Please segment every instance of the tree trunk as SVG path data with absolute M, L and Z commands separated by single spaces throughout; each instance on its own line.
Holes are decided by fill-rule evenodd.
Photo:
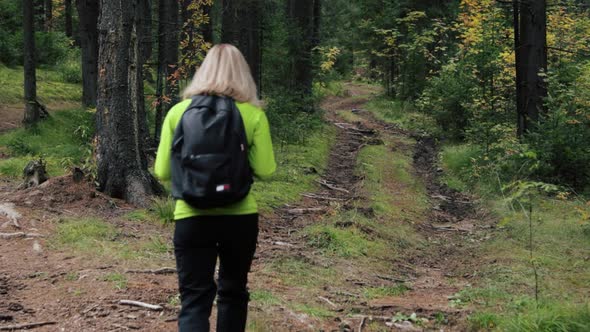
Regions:
M 294 61 L 293 65 L 294 89 L 303 97 L 311 95 L 313 78 L 312 61 L 312 56 L 314 29 L 313 19 L 314 15 L 314 0 L 288 0 L 288 15 L 296 32 L 292 34 L 291 51 Z
M 151 58 L 152 54 L 153 47 L 152 38 L 152 0 L 139 0 L 138 6 L 139 16 L 138 36 L 140 43 L 140 53 L 142 57 L 142 63 L 146 62 Z
M 23 51 L 24 55 L 24 82 L 25 112 L 23 122 L 26 125 L 30 125 L 39 121 L 40 115 L 39 107 L 36 98 L 36 68 L 35 51 L 34 28 L 34 12 L 33 0 L 23 0 L 23 9 L 24 47 Z
M 73 36 L 72 21 L 72 4 L 71 0 L 64 0 L 65 11 L 64 15 L 65 23 L 65 32 L 66 36 L 70 38 Z
M 82 54 L 83 93 L 82 102 L 85 107 L 92 107 L 96 106 L 97 100 L 98 60 L 98 37 L 97 22 L 100 11 L 99 0 L 76 0 L 79 17 L 79 26 Z
M 525 105 L 522 98 L 524 84 L 522 80 L 522 75 L 524 72 L 523 63 L 521 57 L 522 52 L 520 34 L 520 5 L 518 1 L 514 0 L 513 5 L 513 19 L 514 39 L 515 61 L 516 70 L 515 81 L 516 89 L 517 133 L 517 137 L 522 137 L 525 129 Z
M 313 20 L 312 49 L 318 46 L 319 46 L 321 40 L 320 31 L 321 33 L 322 1 L 323 0 L 313 0 L 314 4 L 313 13 L 314 11 Z
M 178 92 L 178 80 L 171 77 L 176 71 L 178 67 L 179 45 L 179 4 L 177 0 L 160 0 L 159 5 L 158 45 L 158 82 L 161 82 L 157 87 L 156 96 L 159 105 L 156 110 L 155 133 L 155 141 L 158 142 L 163 119 L 168 111 L 179 99 Z
M 222 42 L 231 44 L 239 48 L 249 65 L 257 87 L 261 86 L 261 60 L 262 56 L 261 49 L 261 26 L 260 22 L 262 18 L 261 13 L 260 1 L 254 0 L 223 0 L 222 30 Z
M 102 0 L 99 28 L 100 34 L 99 68 L 101 73 L 99 80 L 97 115 L 97 160 L 99 189 L 112 197 L 120 198 L 137 205 L 146 207 L 149 203 L 149 196 L 162 191 L 147 169 L 146 147 L 147 125 L 144 103 L 141 55 L 138 37 L 138 25 L 141 14 L 138 9 L 138 0 Z
M 520 18 L 519 31 L 519 45 L 516 49 L 522 51 L 518 54 L 517 71 L 517 77 L 522 80 L 522 95 L 519 101 L 523 104 L 519 107 L 522 113 L 519 113 L 519 127 L 518 132 L 522 134 L 533 129 L 540 119 L 540 115 L 545 113 L 544 100 L 547 95 L 547 88 L 544 79 L 540 73 L 547 71 L 547 50 L 546 46 L 547 40 L 546 28 L 547 24 L 546 4 L 545 0 L 520 2 L 519 14 Z
M 45 24 L 44 31 L 48 32 L 52 30 L 52 12 L 53 8 L 52 4 L 52 0 L 45 0 L 44 8 L 45 12 Z

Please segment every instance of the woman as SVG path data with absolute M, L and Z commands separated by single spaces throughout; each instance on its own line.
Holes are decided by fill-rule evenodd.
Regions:
M 209 318 L 214 300 L 217 294 L 217 331 L 245 331 L 249 294 L 246 287 L 248 274 L 256 247 L 258 232 L 258 218 L 257 203 L 249 193 L 242 201 L 223 207 L 203 210 L 195 209 L 181 199 L 176 200 L 174 242 L 182 307 L 178 322 L 180 332 L 209 331 Z M 263 179 L 269 177 L 276 169 L 268 122 L 257 96 L 257 89 L 246 60 L 236 47 L 226 44 L 220 44 L 211 49 L 184 94 L 185 99 L 170 110 L 164 121 L 154 172 L 161 180 L 169 180 L 171 176 L 171 147 L 175 130 L 183 114 L 191 103 L 191 97 L 199 95 L 214 95 L 232 97 L 242 117 L 249 147 L 248 152 L 249 162 L 255 176 Z M 220 262 L 217 286 L 214 280 L 215 267 L 218 257 Z

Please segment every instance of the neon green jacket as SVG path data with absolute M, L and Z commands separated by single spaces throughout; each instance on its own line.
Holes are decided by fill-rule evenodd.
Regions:
M 261 109 L 248 103 L 236 103 L 243 120 L 249 147 L 249 162 L 255 176 L 261 179 L 267 178 L 274 173 L 276 167 L 267 117 Z M 171 179 L 171 150 L 174 132 L 183 114 L 191 103 L 190 99 L 177 103 L 168 113 L 163 124 L 159 146 L 155 163 L 155 173 L 158 178 L 166 181 Z M 174 215 L 175 220 L 202 215 L 241 215 L 257 213 L 258 209 L 255 200 L 250 192 L 242 201 L 224 207 L 204 210 L 194 208 L 182 200 L 177 200 Z

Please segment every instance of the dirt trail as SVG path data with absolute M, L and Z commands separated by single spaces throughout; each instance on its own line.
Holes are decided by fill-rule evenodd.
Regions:
M 326 173 L 321 175 L 315 192 L 304 194 L 299 202 L 278 209 L 262 218 L 259 246 L 251 275 L 251 287 L 281 294 L 283 303 L 263 307 L 251 306 L 252 317 L 264 317 L 264 331 L 357 331 L 369 326 L 372 320 L 384 329 L 412 331 L 418 328 L 408 322 L 391 322 L 390 317 L 399 312 L 431 318 L 438 313 L 445 313 L 442 325 L 445 331 L 460 330 L 466 312 L 450 306 L 449 298 L 474 278 L 477 262 L 473 249 L 479 240 L 486 237 L 491 226 L 480 221 L 487 220 L 471 198 L 452 191 L 440 184 L 434 140 L 424 137 L 418 137 L 376 119 L 371 113 L 361 110 L 366 102 L 380 92 L 376 88 L 359 85 L 347 84 L 348 96 L 328 98 L 322 105 L 326 112 L 326 120 L 337 128 L 336 140 L 331 149 Z M 136 274 L 124 273 L 131 267 L 116 259 L 90 258 L 73 253 L 52 250 L 43 238 L 20 238 L 7 240 L 0 239 L 0 326 L 26 322 L 56 321 L 56 325 L 40 327 L 34 331 L 175 331 L 178 305 L 172 300 L 177 293 L 176 275 L 172 274 Z M 414 146 L 399 146 L 404 149 L 414 149 L 415 175 L 421 177 L 426 185 L 432 208 L 424 220 L 415 224 L 416 231 L 429 243 L 420 249 L 383 262 L 386 270 L 397 272 L 395 276 L 376 274 L 342 260 L 334 262 L 309 248 L 307 239 L 300 231 L 306 226 L 317 223 L 344 210 L 353 210 L 370 218 L 373 212 L 362 203 L 367 200 L 362 177 L 355 172 L 358 154 L 365 145 L 380 144 L 380 139 L 392 136 L 404 138 L 412 137 L 419 142 Z M 155 236 L 163 236 L 170 242 L 171 230 L 155 224 L 132 222 L 123 217 L 133 209 L 122 202 L 104 197 L 83 184 L 76 184 L 65 178 L 55 179 L 41 188 L 18 192 L 0 193 L 0 202 L 14 202 L 24 216 L 19 229 L 8 228 L 0 229 L 0 233 L 23 231 L 48 235 L 55 232 L 56 226 L 68 218 L 98 215 L 108 220 L 118 228 L 122 237 L 113 241 L 129 239 L 150 239 Z M 320 268 L 336 267 L 348 286 L 329 286 L 309 294 L 301 294 L 301 289 L 284 284 L 275 278 L 271 267 L 274 261 L 294 257 Z M 311 296 L 337 318 L 328 319 L 308 316 L 289 307 L 285 301 Z M 360 295 L 364 286 L 396 285 L 400 278 L 411 290 L 397 297 L 382 297 L 366 302 Z M 163 311 L 152 311 L 119 305 L 121 298 L 163 305 Z M 126 274 L 127 286 L 118 290 L 103 278 L 111 273 Z M 353 111 L 362 121 L 350 124 L 340 117 L 337 111 Z M 174 264 L 170 253 L 168 259 L 157 264 Z
M 307 316 L 296 315 L 283 306 L 274 316 L 274 323 L 283 322 L 271 330 L 359 330 L 370 318 L 381 322 L 383 327 L 404 331 L 421 330 L 431 330 L 462 331 L 465 327 L 464 319 L 469 310 L 454 307 L 452 303 L 453 296 L 474 280 L 478 264 L 476 249 L 480 242 L 486 240 L 493 225 L 493 221 L 484 210 L 479 208 L 473 198 L 450 189 L 439 181 L 443 171 L 437 165 L 438 153 L 434 139 L 405 131 L 376 119 L 374 115 L 361 109 L 376 91 L 353 85 L 347 85 L 349 96 L 344 98 L 330 98 L 321 105 L 327 112 L 327 120 L 339 128 L 336 141 L 332 149 L 326 173 L 321 178 L 322 185 L 317 192 L 308 195 L 297 204 L 277 210 L 274 216 L 265 220 L 261 238 L 262 244 L 259 253 L 261 262 L 283 256 L 299 256 L 316 265 L 330 266 L 334 262 L 325 262 L 306 246 L 304 237 L 297 232 L 306 226 L 319 221 L 335 209 L 355 209 L 359 212 L 370 216 L 372 211 L 365 211 L 353 202 L 367 201 L 362 189 L 362 179 L 355 172 L 358 152 L 365 146 L 378 143 L 384 133 L 402 138 L 411 138 L 417 141 L 413 149 L 415 175 L 424 181 L 431 206 L 430 211 L 425 219 L 415 225 L 416 231 L 426 239 L 428 244 L 420 250 L 399 258 L 394 262 L 382 262 L 391 265 L 392 269 L 402 273 L 396 278 L 406 281 L 411 291 L 395 297 L 382 297 L 366 303 L 360 299 L 352 300 L 348 297 L 339 297 L 328 289 L 319 298 L 332 300 L 326 308 L 343 313 L 333 322 L 320 322 Z M 382 285 L 384 280 L 376 280 L 375 275 L 365 274 L 362 267 L 351 267 L 354 284 L 371 285 Z M 398 312 L 409 316 L 414 313 L 431 319 L 430 323 L 419 328 L 408 322 L 393 322 L 389 319 Z M 348 123 L 337 115 L 337 111 L 353 112 L 363 120 L 355 123 Z M 391 277 L 376 276 L 378 278 L 396 280 Z M 433 322 L 435 318 L 440 320 L 434 328 Z M 278 289 L 284 293 L 289 289 Z M 399 148 L 407 149 L 412 147 L 404 146 Z

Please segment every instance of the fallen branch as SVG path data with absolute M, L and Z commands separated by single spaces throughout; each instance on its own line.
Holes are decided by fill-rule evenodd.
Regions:
M 121 300 L 118 302 L 121 306 L 122 305 L 134 306 L 144 308 L 155 311 L 159 311 L 163 310 L 163 307 L 159 305 L 154 305 L 142 302 L 129 300 Z
M 294 247 L 294 245 L 289 243 L 278 241 L 274 241 L 276 242 L 272 242 L 273 245 L 282 246 L 290 247 Z
M 30 233 L 19 232 L 15 233 L 0 233 L 0 239 L 6 239 L 25 238 L 30 238 L 43 237 L 43 235 L 34 233 Z
M 6 326 L 2 326 L 0 327 L 0 331 L 9 331 L 25 329 L 29 329 L 48 325 L 54 325 L 58 323 L 54 321 L 48 321 L 46 322 L 28 323 L 13 325 Z
M 319 299 L 327 303 L 334 308 L 337 308 L 338 307 L 335 303 L 324 297 L 320 296 L 318 296 Z
M 375 275 L 377 278 L 389 281 L 404 283 L 408 281 L 407 279 L 404 279 L 392 277 L 381 275 Z
M 296 209 L 290 209 L 286 211 L 287 213 L 292 214 L 301 214 L 317 212 L 321 212 L 325 211 L 325 208 L 300 208 Z
M 316 180 L 314 181 L 325 187 L 332 190 L 343 192 L 349 194 L 350 194 L 350 191 L 347 190 L 342 188 L 339 188 L 326 182 L 325 180 Z
M 178 271 L 174 268 L 166 267 L 163 268 L 150 270 L 129 270 L 125 271 L 126 273 L 137 274 L 154 274 L 158 275 L 173 274 L 177 272 Z
M 332 123 L 336 126 L 341 129 L 353 131 L 353 132 L 361 134 L 365 136 L 366 135 L 374 135 L 375 133 L 375 131 L 370 129 L 364 130 L 366 129 L 360 129 L 350 124 L 346 123 Z
M 332 201 L 345 201 L 345 199 L 336 198 L 323 196 L 318 195 L 314 194 L 301 194 L 301 196 L 314 199 Z
M 363 316 L 359 325 L 358 330 L 360 332 L 362 332 L 367 318 L 366 316 Z

